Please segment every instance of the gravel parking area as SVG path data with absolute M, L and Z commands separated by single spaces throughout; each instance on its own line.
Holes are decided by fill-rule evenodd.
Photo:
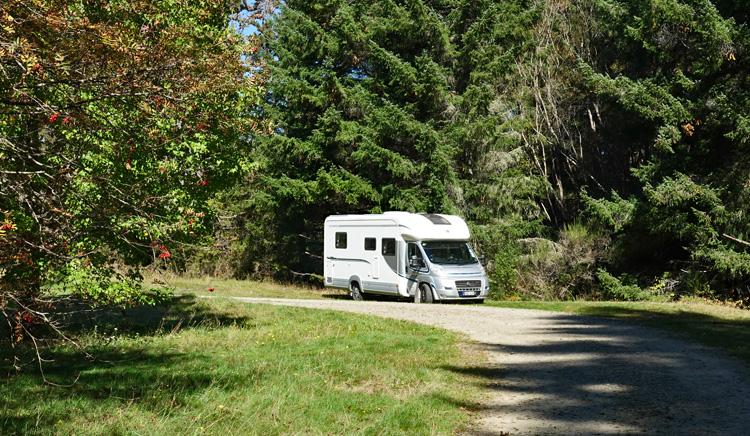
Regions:
M 424 305 L 390 302 L 355 302 L 343 300 L 298 300 L 237 297 L 237 301 L 345 311 L 411 321 L 459 332 L 486 351 L 487 360 L 451 369 L 476 375 L 485 381 L 489 393 L 481 410 L 479 419 L 471 434 L 615 434 L 746 435 L 750 430 L 750 373 L 744 364 L 706 347 L 676 339 L 665 333 L 622 321 L 542 311 L 495 308 L 472 305 Z

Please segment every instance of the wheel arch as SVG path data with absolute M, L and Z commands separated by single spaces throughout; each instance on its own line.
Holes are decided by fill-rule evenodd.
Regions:
M 440 301 L 440 299 L 436 289 L 436 287 L 431 277 L 429 280 L 424 280 L 424 279 L 417 282 L 417 286 L 420 287 L 423 285 L 427 285 L 428 286 L 433 297 L 433 301 Z

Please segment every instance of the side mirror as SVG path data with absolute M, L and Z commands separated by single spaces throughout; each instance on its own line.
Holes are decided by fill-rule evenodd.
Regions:
M 487 264 L 487 260 L 485 256 L 479 256 L 479 261 L 482 266 L 486 266 Z
M 415 257 L 414 257 L 410 259 L 409 263 L 409 267 L 416 270 L 417 269 L 424 268 L 425 265 L 423 260 Z

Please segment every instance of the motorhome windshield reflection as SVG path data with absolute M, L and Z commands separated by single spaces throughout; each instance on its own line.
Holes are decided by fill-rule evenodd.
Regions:
M 425 241 L 421 243 L 426 255 L 433 264 L 454 265 L 461 265 L 474 264 L 478 262 L 469 246 L 467 242 L 457 241 Z

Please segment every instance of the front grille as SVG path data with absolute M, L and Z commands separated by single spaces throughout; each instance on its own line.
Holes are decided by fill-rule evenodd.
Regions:
M 481 280 L 462 280 L 454 282 L 456 283 L 456 285 L 457 289 L 462 290 L 474 290 L 473 288 L 478 288 L 475 290 L 480 290 L 478 289 L 481 288 Z
M 473 297 L 479 295 L 481 292 L 481 280 L 463 280 L 459 281 L 456 281 L 456 288 L 459 293 L 459 296 L 466 297 Z

